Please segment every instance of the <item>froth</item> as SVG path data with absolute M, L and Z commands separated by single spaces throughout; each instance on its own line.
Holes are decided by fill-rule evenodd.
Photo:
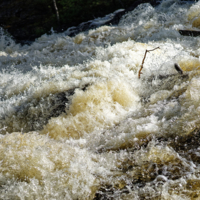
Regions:
M 14 198 L 18 198 L 22 199 L 26 197 L 28 199 L 44 197 L 46 199 L 53 199 L 51 198 L 62 199 L 66 198 L 69 199 L 91 199 L 94 195 L 98 181 L 93 174 L 96 166 L 95 162 L 91 160 L 91 156 L 86 150 L 82 150 L 76 147 L 73 147 L 63 143 L 59 143 L 52 140 L 45 136 L 37 135 L 39 134 L 33 132 L 27 134 L 17 133 L 13 133 L 0 138 L 0 157 L 1 161 L 0 170 L 1 184 L 4 184 L 4 189 L 1 188 L 0 198 L 5 199 L 9 196 Z M 20 191 L 22 187 L 24 191 Z
M 50 137 L 57 139 L 62 138 L 69 138 L 71 137 L 77 139 L 81 137 L 85 133 L 89 133 L 93 131 L 110 127 L 117 123 L 124 118 L 130 109 L 136 109 L 139 104 L 139 97 L 137 94 L 125 80 L 119 80 L 114 79 L 101 82 L 97 83 L 91 86 L 85 91 L 80 90 L 76 90 L 67 114 L 64 114 L 56 118 L 51 119 L 42 132 L 46 134 L 48 133 Z

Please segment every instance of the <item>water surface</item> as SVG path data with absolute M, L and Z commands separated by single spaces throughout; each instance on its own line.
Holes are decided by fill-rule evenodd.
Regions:
M 199 129 L 200 121 L 200 49 L 200 37 L 181 36 L 178 30 L 183 29 L 199 30 L 200 24 L 200 2 L 184 2 L 165 0 L 156 9 L 147 3 L 139 5 L 135 10 L 126 14 L 121 20 L 118 26 L 104 26 L 70 37 L 65 33 L 60 34 L 44 35 L 31 44 L 22 46 L 16 43 L 1 30 L 0 53 L 0 199 L 49 199 L 70 199 L 74 200 L 99 199 L 121 199 L 125 200 L 156 199 L 200 199 L 200 133 Z M 147 53 L 144 62 L 141 77 L 137 78 L 146 50 L 156 49 Z M 182 75 L 174 67 L 176 62 L 183 71 Z

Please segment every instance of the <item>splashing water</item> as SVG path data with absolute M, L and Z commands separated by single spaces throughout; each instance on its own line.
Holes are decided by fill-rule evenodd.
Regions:
M 4 33 L 3 29 L 0 30 L 0 147 L 0 199 L 95 199 L 121 199 L 125 200 L 134 199 L 200 199 L 200 73 L 200 37 L 181 36 L 177 30 L 184 29 L 198 30 L 200 26 L 200 2 L 181 2 L 177 0 L 164 0 L 155 8 L 148 3 L 139 5 L 135 10 L 123 16 L 118 26 L 102 26 L 96 29 L 81 33 L 73 37 L 66 36 L 67 33 L 47 35 L 43 35 L 32 44 L 22 46 L 16 43 Z M 140 80 L 138 74 L 146 50 L 150 50 L 156 47 L 160 48 L 150 52 L 146 56 Z M 184 72 L 179 74 L 174 67 L 176 62 Z

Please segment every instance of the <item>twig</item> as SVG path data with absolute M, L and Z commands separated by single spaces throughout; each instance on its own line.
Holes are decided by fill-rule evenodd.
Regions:
M 174 66 L 177 71 L 179 74 L 183 74 L 183 71 L 177 63 L 175 63 Z
M 151 50 L 146 50 L 145 53 L 142 63 L 140 69 L 138 73 L 138 77 L 139 79 L 141 74 L 142 74 L 141 70 L 142 72 L 144 62 L 146 57 L 147 52 L 153 51 L 157 49 L 159 49 L 159 47 L 157 47 Z
M 56 0 L 53 0 L 54 6 L 56 13 L 58 25 L 58 29 L 60 29 L 60 21 L 58 8 L 56 2 Z

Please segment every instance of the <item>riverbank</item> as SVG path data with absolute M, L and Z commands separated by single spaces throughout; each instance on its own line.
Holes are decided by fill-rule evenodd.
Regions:
M 70 1 L 62 0 L 56 0 L 54 5 L 53 1 L 41 0 L 43 1 L 19 0 L 2 0 L 0 4 L 0 25 L 6 32 L 12 36 L 17 43 L 28 43 L 33 41 L 37 38 L 44 34 L 48 34 L 52 33 L 52 30 L 56 32 L 61 32 L 65 31 L 71 27 L 75 28 L 74 32 L 69 34 L 73 35 L 91 28 L 95 28 L 99 26 L 99 24 L 92 24 L 92 27 L 90 22 L 95 19 L 102 17 L 106 17 L 107 14 L 114 13 L 108 17 L 110 18 L 100 25 L 114 25 L 118 23 L 121 17 L 127 12 L 132 10 L 142 3 L 150 3 L 153 7 L 159 3 L 157 0 L 135 0 L 137 1 L 129 0 L 114 0 L 109 2 L 107 1 L 78 1 L 74 0 Z M 120 13 L 114 11 L 121 9 Z

